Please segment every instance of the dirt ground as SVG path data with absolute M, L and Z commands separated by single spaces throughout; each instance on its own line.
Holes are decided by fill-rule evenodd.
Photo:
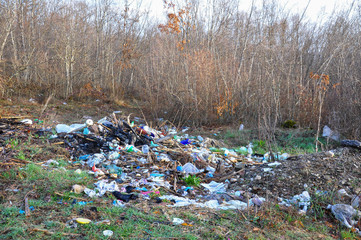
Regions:
M 243 176 L 244 184 L 240 186 L 243 191 L 249 189 L 254 193 L 261 195 L 259 196 L 282 197 L 287 198 L 299 194 L 303 191 L 310 189 L 324 191 L 336 191 L 340 189 L 344 189 L 350 194 L 361 194 L 361 151 L 353 148 L 339 148 L 334 150 L 336 156 L 332 157 L 327 157 L 324 152 L 293 156 L 284 161 L 280 161 L 281 165 L 275 167 L 269 172 L 265 172 L 264 169 L 269 168 L 267 164 L 261 165 L 255 165 L 246 167 L 245 175 Z M 238 186 L 234 186 L 236 189 Z

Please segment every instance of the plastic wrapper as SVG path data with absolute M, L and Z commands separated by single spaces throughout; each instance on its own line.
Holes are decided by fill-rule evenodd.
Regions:
M 222 193 L 226 192 L 226 190 L 227 184 L 223 183 L 218 183 L 214 181 L 212 181 L 208 184 L 200 184 L 208 190 L 211 192 L 209 193 Z
M 195 174 L 200 172 L 200 171 L 196 166 L 191 163 L 187 163 L 182 167 L 182 171 L 187 174 Z
M 357 210 L 355 210 L 352 206 L 344 204 L 336 204 L 334 205 L 330 205 L 326 208 L 330 209 L 334 216 L 345 226 L 349 228 L 352 228 L 358 221 L 353 219 L 359 219 L 361 216 L 361 212 Z

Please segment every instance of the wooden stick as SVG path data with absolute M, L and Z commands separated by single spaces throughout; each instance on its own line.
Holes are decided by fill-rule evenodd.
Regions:
M 9 116 L 9 117 L 0 116 L 0 119 L 14 119 L 29 118 L 33 116 L 11 116 L 13 117 Z
M 69 196 L 69 198 L 71 198 L 84 201 L 88 201 L 88 199 L 81 198 L 72 196 Z M 60 196 L 64 197 L 65 195 L 58 192 L 54 192 L 55 194 Z
M 28 200 L 28 195 L 34 191 L 32 190 L 30 191 L 25 195 L 25 200 L 24 198 L 25 204 L 25 215 L 26 217 L 30 216 L 31 212 L 30 211 Z
M 46 102 L 40 113 L 40 116 L 42 116 L 44 112 L 48 105 L 48 104 L 52 97 L 52 94 L 50 94 L 46 101 Z
M 26 164 L 31 163 L 28 161 L 20 159 L 13 158 L 9 160 L 19 163 Z
M 26 217 L 30 216 L 30 210 L 28 202 L 28 198 L 26 195 L 25 200 L 25 215 Z
M 7 166 L 17 165 L 26 164 L 24 163 L 15 163 L 17 162 L 13 163 L 1 163 L 0 161 L 0 165 Z
M 42 232 L 48 235 L 52 235 L 57 233 L 44 229 L 35 228 L 33 229 L 28 229 L 32 232 Z M 61 233 L 62 235 L 67 236 L 82 236 L 81 234 L 69 233 Z

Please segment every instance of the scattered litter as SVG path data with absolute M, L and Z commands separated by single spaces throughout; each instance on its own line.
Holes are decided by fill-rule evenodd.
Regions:
M 72 191 L 75 193 L 79 194 L 83 192 L 85 188 L 85 186 L 77 185 L 73 185 L 72 187 Z
M 172 223 L 175 225 L 180 225 L 184 223 L 185 221 L 179 218 L 173 218 Z
M 104 236 L 111 237 L 113 235 L 113 231 L 109 230 L 104 230 L 103 233 Z
M 351 205 L 352 207 L 357 209 L 358 207 L 359 209 L 360 203 L 360 198 L 361 194 L 360 196 L 357 196 L 357 195 L 353 197 L 351 201 Z
M 325 137 L 329 138 L 333 140 L 338 141 L 340 140 L 340 134 L 337 132 L 330 129 L 332 128 L 329 128 L 326 124 L 323 129 L 323 131 L 322 136 Z
M 305 191 L 301 193 L 303 194 L 295 195 L 292 199 L 288 200 L 284 200 L 280 203 L 283 205 L 289 206 L 292 205 L 297 205 L 300 209 L 301 212 L 302 210 L 302 213 L 306 213 L 308 208 L 309 205 L 310 207 L 311 202 L 311 198 L 308 192 L 309 191 Z
M 97 153 L 88 157 L 87 158 L 87 163 L 89 167 L 93 167 L 98 165 L 106 160 L 105 156 L 103 154 Z
M 330 157 L 331 158 L 335 156 L 333 155 L 335 155 L 333 151 L 326 151 L 325 153 L 326 157 Z
M 36 209 L 32 206 L 30 206 L 29 209 L 30 211 L 34 211 Z M 20 215 L 21 214 L 25 214 L 25 211 L 23 210 L 19 210 Z
M 209 193 L 222 193 L 226 192 L 226 190 L 227 184 L 222 183 L 218 183 L 214 181 L 212 181 L 208 184 L 200 184 L 208 190 L 211 192 Z
M 19 192 L 19 189 L 5 189 L 5 191 L 15 192 Z
M 331 209 L 332 212 L 336 218 L 337 219 L 345 226 L 349 228 L 351 228 L 356 224 L 357 224 L 358 221 L 352 220 L 357 217 L 359 219 L 361 216 L 361 211 L 355 210 L 352 206 L 344 204 L 336 204 L 334 205 L 328 205 L 327 209 Z
M 112 193 L 117 199 L 125 202 L 129 202 L 130 200 L 134 200 L 138 198 L 137 195 L 133 194 L 124 194 L 118 191 L 113 191 Z
M 78 131 L 86 127 L 86 124 L 73 124 L 69 126 L 65 124 L 58 124 L 55 128 L 55 129 L 58 134 L 61 133 L 70 133 Z
M 57 167 L 59 164 L 60 163 L 55 160 L 51 159 L 47 161 L 43 164 L 41 165 L 47 167 L 56 165 Z
M 25 119 L 20 122 L 27 125 L 32 125 L 33 123 L 34 122 L 30 119 Z
M 200 172 L 198 168 L 191 163 L 187 163 L 182 167 L 182 171 L 186 173 L 187 174 L 195 174 Z
M 77 223 L 84 224 L 88 224 L 92 221 L 90 219 L 82 218 L 77 218 L 75 219 Z
M 272 163 L 267 164 L 269 165 L 267 166 L 273 167 L 281 165 L 282 164 L 276 161 Z
M 95 190 L 92 190 L 88 188 L 85 188 L 84 191 L 89 197 L 102 197 L 106 192 L 110 192 L 119 191 L 119 188 L 116 182 L 114 181 L 108 183 L 108 180 L 102 180 L 95 183 L 93 184 L 96 186 Z
M 336 194 L 339 199 L 342 199 L 344 197 L 350 197 L 346 190 L 345 189 L 341 189 L 339 190 L 338 190 Z
M 253 206 L 254 205 L 259 207 L 267 200 L 264 198 L 255 197 L 251 199 L 250 200 L 250 206 Z
M 125 207 L 125 205 L 123 201 L 119 200 L 114 200 L 113 203 L 114 206 L 121 207 Z
M 105 220 L 95 222 L 94 224 L 97 225 L 103 224 L 108 225 L 110 225 L 111 221 L 109 219 L 105 219 Z

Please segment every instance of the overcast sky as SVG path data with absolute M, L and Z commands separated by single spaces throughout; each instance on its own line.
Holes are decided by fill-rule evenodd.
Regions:
M 306 16 L 308 16 L 311 20 L 316 21 L 320 13 L 326 17 L 330 15 L 334 8 L 338 9 L 350 7 L 353 0 L 311 0 L 306 12 Z M 163 0 L 143 0 L 143 6 L 147 6 L 147 9 L 150 9 L 151 15 L 152 16 L 162 19 L 164 15 Z M 281 6 L 285 6 L 286 9 L 290 9 L 293 12 L 297 12 L 301 13 L 305 8 L 307 4 L 308 0 L 278 0 L 281 4 Z M 251 9 L 250 8 L 252 0 L 239 0 L 240 5 L 240 9 L 245 10 Z M 263 0 L 254 0 L 259 3 Z

